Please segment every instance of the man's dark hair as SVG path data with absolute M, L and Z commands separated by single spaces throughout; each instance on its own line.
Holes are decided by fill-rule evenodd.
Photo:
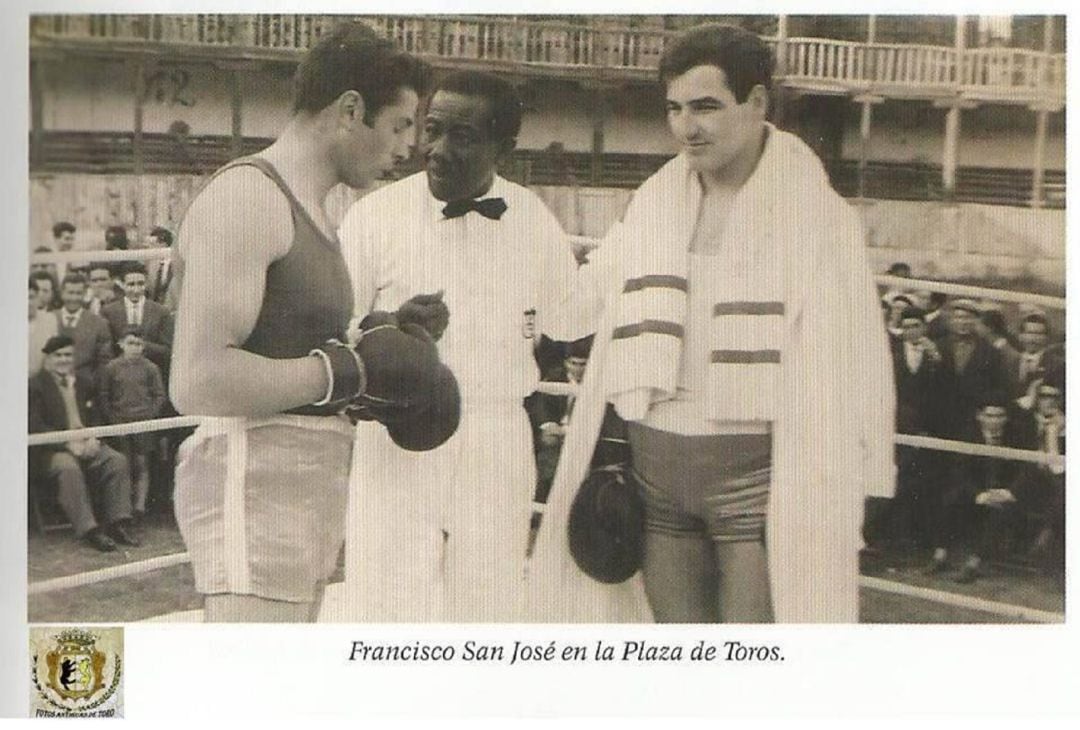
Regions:
M 163 242 L 167 246 L 171 246 L 173 242 L 173 235 L 171 231 L 165 227 L 157 226 L 152 229 L 150 233 L 151 236 Z
M 364 101 L 364 123 L 370 126 L 376 114 L 384 107 L 394 102 L 402 88 L 412 88 L 422 97 L 426 91 L 431 73 L 427 64 L 399 50 L 391 40 L 379 36 L 375 31 L 359 22 L 347 22 L 336 27 L 315 44 L 300 63 L 294 78 L 295 97 L 293 111 L 316 113 L 324 109 L 344 93 L 351 90 L 358 92 Z
M 1000 310 L 994 309 L 983 311 L 981 315 L 981 320 L 991 333 L 1001 336 L 1006 336 L 1008 333 L 1008 328 L 1003 314 Z
M 924 322 L 926 313 L 922 308 L 915 306 L 908 306 L 901 312 L 900 319 L 901 322 L 908 319 L 916 319 Z
M 902 262 L 898 262 L 891 264 L 887 271 L 887 275 L 908 278 L 911 276 L 911 269 L 908 263 Z
M 992 388 L 980 395 L 978 399 L 978 405 L 979 411 L 988 407 L 994 407 L 1004 409 L 1007 415 L 1010 400 L 1006 392 L 999 388 Z
M 659 75 L 661 83 L 665 84 L 695 67 L 703 65 L 715 66 L 724 72 L 728 87 L 739 104 L 744 103 L 754 86 L 761 84 L 767 91 L 772 88 L 775 59 L 770 48 L 755 34 L 735 26 L 719 24 L 704 24 L 690 29 L 673 41 L 665 50 L 660 60 Z
M 933 309 L 941 309 L 947 301 L 948 297 L 945 293 L 938 291 L 933 291 L 929 297 L 929 302 L 933 307 Z
M 38 270 L 31 273 L 29 277 L 31 281 L 49 280 L 51 284 L 55 284 L 55 276 L 48 271 Z
M 120 274 L 121 282 L 128 274 L 139 273 L 147 277 L 148 273 L 147 267 L 140 261 L 130 261 L 125 264 L 121 270 Z
M 1041 324 L 1046 330 L 1048 334 L 1050 329 L 1048 319 L 1042 312 L 1032 312 L 1025 315 L 1020 322 L 1020 331 L 1022 332 L 1025 324 L 1032 323 Z
M 86 277 L 80 273 L 69 273 L 64 276 L 61 283 L 61 287 L 71 284 L 87 285 L 88 281 Z
M 449 74 L 438 83 L 435 90 L 482 98 L 487 102 L 490 114 L 487 131 L 495 140 L 506 141 L 515 139 L 520 131 L 523 112 L 523 104 L 519 94 L 512 84 L 501 77 L 488 73 L 476 71 L 462 71 Z
M 70 233 L 74 234 L 76 230 L 75 226 L 71 223 L 66 221 L 62 221 L 53 225 L 52 229 L 53 237 L 58 238 L 65 233 Z
M 39 291 L 39 286 L 37 283 L 37 279 L 32 274 L 29 278 L 29 289 L 35 293 Z
M 109 226 L 105 231 L 106 250 L 128 250 L 129 243 L 126 226 Z

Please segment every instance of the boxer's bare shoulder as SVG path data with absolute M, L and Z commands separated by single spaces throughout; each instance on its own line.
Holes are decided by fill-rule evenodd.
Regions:
M 183 221 L 180 254 L 188 262 L 202 254 L 231 261 L 239 254 L 269 261 L 281 257 L 288 251 L 293 232 L 291 207 L 287 198 L 273 181 L 257 168 L 245 165 L 225 170 L 207 184 L 188 208 Z

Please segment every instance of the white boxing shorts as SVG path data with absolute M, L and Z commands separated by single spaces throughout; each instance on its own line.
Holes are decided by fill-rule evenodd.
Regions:
M 315 600 L 317 588 L 334 573 L 344 537 L 347 494 L 352 445 L 352 427 L 344 417 L 280 416 L 267 419 L 217 419 L 196 431 L 179 449 L 175 483 L 175 513 L 194 568 L 196 588 L 202 594 L 231 593 L 299 603 Z

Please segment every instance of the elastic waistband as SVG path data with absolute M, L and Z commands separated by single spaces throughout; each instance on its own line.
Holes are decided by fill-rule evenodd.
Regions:
M 197 427 L 191 438 L 193 446 L 212 437 L 225 435 L 238 431 L 249 431 L 268 426 L 283 426 L 315 431 L 329 431 L 351 438 L 354 430 L 348 418 L 342 415 L 326 416 L 313 416 L 293 414 L 279 414 L 265 417 L 216 417 L 207 419 Z
M 713 478 L 716 473 L 736 475 L 768 467 L 771 463 L 772 436 L 768 434 L 710 435 L 690 436 L 668 432 L 631 422 L 628 426 L 628 435 L 631 446 L 634 469 L 645 478 L 654 481 L 663 482 L 675 471 L 694 481 Z

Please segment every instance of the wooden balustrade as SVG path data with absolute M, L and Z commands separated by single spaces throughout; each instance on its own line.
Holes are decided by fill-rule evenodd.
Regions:
M 1007 48 L 976 48 L 958 52 L 955 48 L 900 44 L 871 44 L 815 38 L 788 38 L 783 45 L 782 79 L 789 83 L 826 81 L 859 89 L 872 85 L 975 90 L 1065 98 L 1065 55 Z M 539 67 L 655 70 L 671 31 L 583 26 L 560 21 L 529 21 L 488 16 L 360 16 L 363 21 L 410 52 L 434 58 L 463 59 Z M 31 42 L 132 42 L 303 51 L 344 16 L 271 14 L 253 15 L 195 14 L 191 15 L 40 15 L 31 17 Z M 776 49 L 777 38 L 765 38 Z

